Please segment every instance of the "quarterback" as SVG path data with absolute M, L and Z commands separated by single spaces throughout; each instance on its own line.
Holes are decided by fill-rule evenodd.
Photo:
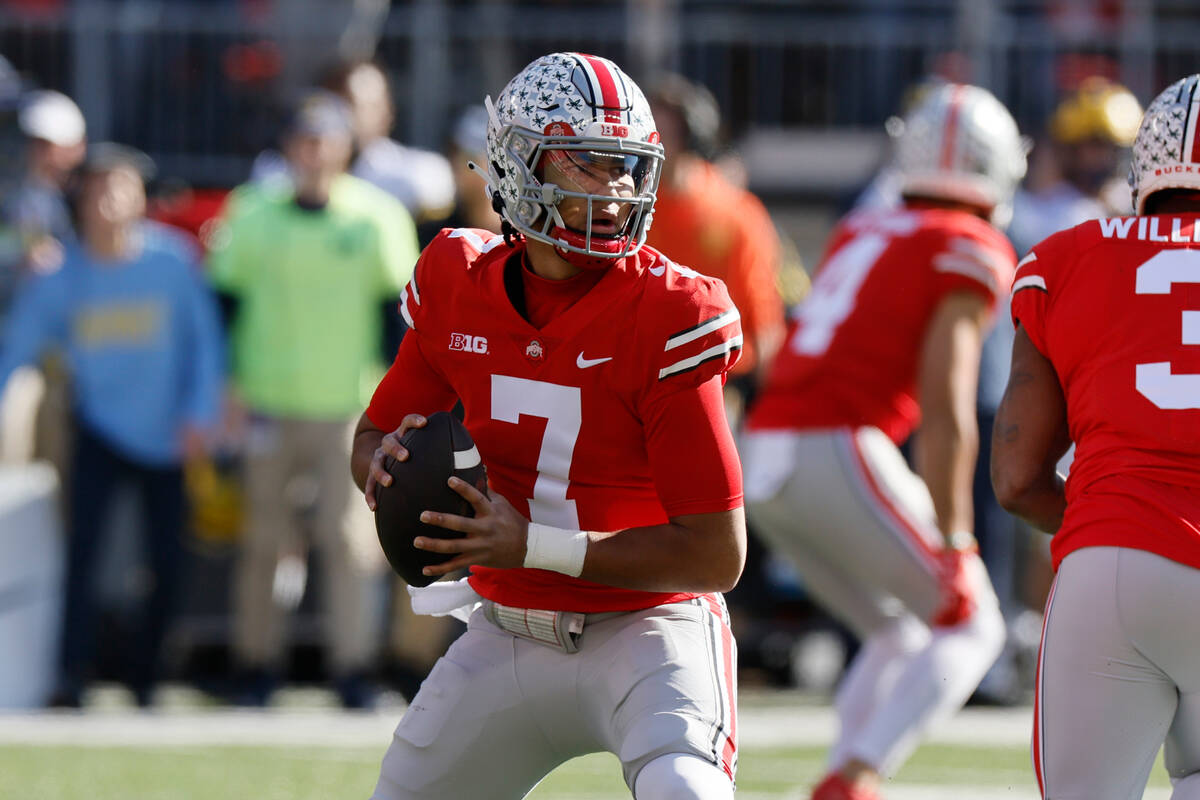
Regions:
M 747 511 L 764 538 L 794 562 L 809 593 L 861 638 L 862 646 L 835 698 L 841 731 L 829 757 L 829 772 L 813 791 L 813 800 L 873 800 L 879 781 L 900 766 L 930 724 L 958 709 L 999 654 L 1004 638 L 1003 620 L 972 534 L 971 488 L 977 442 L 974 406 L 981 341 L 993 310 L 1006 294 L 1016 256 L 999 230 L 1015 186 L 1025 171 L 1025 148 L 1009 113 L 993 96 L 976 86 L 946 85 L 932 91 L 909 115 L 895 147 L 895 170 L 902 180 L 903 205 L 895 210 L 856 212 L 837 225 L 815 277 L 811 294 L 799 308 L 758 402 L 749 415 L 744 443 Z M 913 474 L 897 448 L 920 422 Z
M 1020 261 L 1013 285 L 1012 317 L 1016 326 L 1011 375 L 994 429 L 991 471 L 997 497 L 1006 508 L 1053 535 L 1051 546 L 1057 574 L 1047 603 L 1039 663 L 1033 738 L 1034 769 L 1043 798 L 1141 799 L 1154 761 L 1165 740 L 1165 764 L 1174 785 L 1172 800 L 1200 799 L 1200 493 L 1200 258 L 1200 75 L 1191 75 L 1166 88 L 1147 109 L 1134 143 L 1129 177 L 1136 216 L 1092 220 L 1048 237 Z M 1065 485 L 1053 466 L 1073 440 L 1077 451 Z
M 620 759 L 626 782 L 638 799 L 732 799 L 737 752 L 735 646 L 721 594 L 740 577 L 745 551 L 741 472 L 722 406 L 722 384 L 742 345 L 739 316 L 722 283 L 680 266 L 645 245 L 664 153 L 640 88 L 612 61 L 575 52 L 540 57 L 513 78 L 494 103 L 488 99 L 487 188 L 504 220 L 502 236 L 471 229 L 444 230 L 425 249 L 400 304 L 410 331 L 360 423 L 353 449 L 354 476 L 373 508 L 376 486 L 390 484 L 383 457 L 407 458 L 398 438 L 428 414 L 463 402 L 466 425 L 489 472 L 487 496 L 453 478 L 450 485 L 474 505 L 473 519 L 427 512 L 427 521 L 466 534 L 461 540 L 417 538 L 415 547 L 456 556 L 427 573 L 438 576 L 470 566 L 469 599 L 478 602 L 465 631 L 436 665 L 399 723 L 381 769 L 374 800 L 447 800 L 451 798 L 521 798 L 558 764 L 581 754 L 608 750 Z M 420 593 L 454 587 L 435 582 Z

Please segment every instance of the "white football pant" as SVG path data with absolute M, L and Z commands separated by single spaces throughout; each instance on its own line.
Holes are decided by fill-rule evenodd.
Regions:
M 732 796 L 732 777 L 736 764 L 736 649 L 721 596 L 707 595 L 698 599 L 612 616 L 602 615 L 584 628 L 578 653 L 570 654 L 512 635 L 489 622 L 480 609 L 471 616 L 467 630 L 437 663 L 399 723 L 384 760 L 372 800 L 519 800 L 557 766 L 579 755 L 607 751 L 619 757 L 627 786 L 637 787 L 639 800 L 723 800 Z M 692 762 L 713 767 L 698 774 L 716 785 L 701 792 L 688 790 L 698 775 Z M 671 754 L 689 757 L 683 762 L 669 760 L 657 765 L 644 783 L 640 776 L 646 767 Z
M 1159 749 L 1165 741 L 1164 763 L 1174 785 L 1172 800 L 1200 800 L 1200 571 L 1145 551 L 1114 547 L 1091 547 L 1072 552 L 1062 561 L 1047 603 L 1039 667 L 1033 741 L 1034 766 L 1043 797 L 1049 800 L 1133 800 L 1141 798 Z
M 931 627 L 928 622 L 942 603 L 936 556 L 943 546 L 927 487 L 909 468 L 895 445 L 879 430 L 870 427 L 799 432 L 752 432 L 742 437 L 747 513 L 757 532 L 797 567 L 808 593 L 859 637 L 863 645 L 844 679 L 836 700 L 841 732 L 830 754 L 830 769 L 838 769 L 851 759 L 861 759 L 889 777 L 908 756 L 930 726 L 959 710 L 1002 650 L 1006 628 L 985 568 L 977 556 L 969 567 L 974 571 L 976 612 L 956 627 Z

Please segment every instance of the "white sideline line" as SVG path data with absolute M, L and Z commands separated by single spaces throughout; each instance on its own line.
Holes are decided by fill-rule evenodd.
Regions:
M 396 707 L 372 713 L 347 713 L 334 709 L 273 709 L 264 711 L 223 709 L 196 711 L 157 710 L 147 713 L 123 709 L 80 712 L 40 712 L 0 714 L 0 745 L 53 745 L 155 747 L 204 746 L 283 746 L 327 747 L 332 743 L 344 748 L 387 746 L 404 709 Z M 837 731 L 833 710 L 825 707 L 758 708 L 744 705 L 740 712 L 740 739 L 743 747 L 828 746 Z M 934 731 L 929 741 L 972 746 L 1028 746 L 1030 710 L 967 709 Z

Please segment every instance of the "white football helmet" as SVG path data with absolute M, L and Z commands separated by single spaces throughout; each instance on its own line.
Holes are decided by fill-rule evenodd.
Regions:
M 648 103 L 637 85 L 611 60 L 578 53 L 554 53 L 535 60 L 510 81 L 494 103 L 488 97 L 489 122 L 487 132 L 487 190 L 505 221 L 527 237 L 554 245 L 561 256 L 580 267 L 602 268 L 636 252 L 644 243 L 650 224 L 664 154 Z M 615 202 L 630 206 L 623 226 L 612 235 L 592 232 L 593 201 L 600 205 Z M 587 199 L 587 230 L 568 229 L 557 207 L 564 198 Z M 633 176 L 634 196 L 625 199 L 587 191 L 607 184 L 614 170 Z M 543 182 L 543 156 L 568 177 L 559 185 Z
M 893 126 L 890 131 L 895 138 L 893 166 L 901 177 L 901 193 L 964 202 L 992 209 L 991 221 L 1000 228 L 1006 227 L 1011 218 L 1011 200 L 1017 186 L 1025 174 L 1029 142 L 1020 135 L 1016 124 L 1009 112 L 991 93 L 977 86 L 956 84 L 944 84 L 930 90 L 904 119 L 902 125 Z
M 1157 96 L 1147 108 L 1132 148 L 1129 179 L 1136 214 L 1142 214 L 1147 198 L 1156 191 L 1172 188 L 1200 190 L 1200 140 L 1197 129 L 1200 118 L 1200 75 L 1194 74 L 1177 81 Z

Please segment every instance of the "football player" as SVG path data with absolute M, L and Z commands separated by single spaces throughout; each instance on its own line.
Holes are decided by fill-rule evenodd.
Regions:
M 1006 294 L 1016 255 L 997 227 L 1007 218 L 1013 189 L 1025 171 L 1025 146 L 1008 111 L 986 90 L 967 85 L 943 85 L 931 91 L 908 116 L 896 144 L 894 169 L 901 182 L 903 202 L 899 209 L 854 212 L 836 227 L 807 300 L 799 306 L 759 401 L 749 416 L 744 452 L 748 514 L 766 540 L 795 564 L 810 595 L 858 636 L 863 644 L 835 698 L 841 729 L 829 757 L 829 772 L 812 793 L 815 800 L 866 800 L 877 797 L 877 783 L 897 769 L 930 724 L 957 711 L 997 656 L 1005 639 L 1003 620 L 972 534 L 972 476 L 977 447 L 975 397 L 980 345 L 993 310 Z M 920 422 L 913 474 L 897 448 Z
M 1174 785 L 1173 800 L 1200 799 L 1200 469 L 1200 312 L 1200 135 L 1200 75 L 1192 75 L 1169 86 L 1148 108 L 1135 139 L 1129 177 L 1136 216 L 1096 219 L 1047 237 L 1019 263 L 1013 284 L 1012 317 L 1017 328 L 1009 383 L 996 420 L 991 468 L 997 496 L 1008 509 L 1054 535 L 1051 546 L 1057 575 L 1047 604 L 1039 664 L 1033 738 L 1034 767 L 1043 798 L 1140 799 L 1159 748 L 1166 740 L 1165 763 Z M 1072 440 L 1077 448 L 1066 484 L 1053 467 Z
M 474 519 L 429 513 L 427 521 L 466 534 L 461 540 L 415 539 L 415 547 L 455 556 L 428 573 L 437 576 L 470 566 L 468 600 L 482 600 L 466 631 L 437 663 L 398 726 L 375 791 L 376 800 L 522 797 L 555 766 L 580 754 L 607 750 L 620 758 L 626 782 L 639 798 L 731 798 L 736 758 L 735 647 L 721 593 L 736 584 L 744 561 L 745 541 L 740 467 L 722 407 L 722 383 L 742 344 L 738 313 L 720 281 L 702 276 L 644 245 L 664 153 L 640 88 L 612 61 L 578 53 L 555 53 L 530 63 L 489 106 L 487 187 L 503 217 L 503 236 L 472 229 L 444 230 L 424 251 L 401 303 L 410 331 L 359 425 L 353 452 L 354 475 L 372 507 L 377 486 L 390 484 L 382 459 L 408 457 L 398 438 L 430 413 L 463 402 L 466 424 L 489 471 L 488 495 L 452 479 L 451 486 L 474 505 Z M 450 586 L 437 583 L 415 593 L 415 603 Z

